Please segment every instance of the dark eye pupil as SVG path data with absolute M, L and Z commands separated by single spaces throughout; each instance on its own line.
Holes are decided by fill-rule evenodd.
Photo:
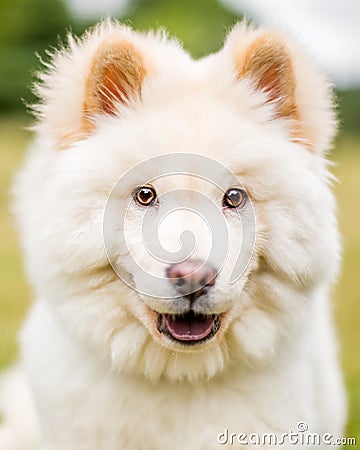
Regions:
M 237 204 L 240 198 L 240 195 L 238 191 L 233 191 L 235 190 L 228 192 L 228 197 L 231 203 L 236 204 Z
M 143 188 L 145 189 L 141 189 L 140 193 L 139 191 L 139 195 L 142 201 L 147 201 L 152 198 L 153 195 L 151 189 L 147 188 Z

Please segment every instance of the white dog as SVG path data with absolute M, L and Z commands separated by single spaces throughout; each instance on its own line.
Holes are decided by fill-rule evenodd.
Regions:
M 0 433 L 0 450 L 140 450 L 242 448 L 258 433 L 260 449 L 271 446 L 261 433 L 271 433 L 286 448 L 314 447 L 307 433 L 328 433 L 341 438 L 345 419 L 345 401 L 329 305 L 329 288 L 339 272 L 340 250 L 331 180 L 324 154 L 329 149 L 335 128 L 331 91 L 326 81 L 288 37 L 239 24 L 230 32 L 222 50 L 196 62 L 176 42 L 161 34 L 141 34 L 107 20 L 79 40 L 70 38 L 68 48 L 58 51 L 36 89 L 40 99 L 36 138 L 16 182 L 14 208 L 20 227 L 27 271 L 37 297 L 21 333 L 21 366 L 4 379 L 2 401 L 4 421 Z M 297 441 L 289 441 L 289 431 L 298 432 Z M 321 441 L 317 448 L 329 448 Z

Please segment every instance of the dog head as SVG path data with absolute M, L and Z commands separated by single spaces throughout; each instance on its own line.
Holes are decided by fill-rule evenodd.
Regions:
M 255 364 L 269 362 L 303 324 L 303 318 L 311 307 L 311 294 L 337 273 L 338 245 L 334 207 L 324 155 L 335 129 L 328 83 L 286 37 L 238 24 L 229 35 L 221 52 L 195 62 L 176 42 L 161 35 L 141 35 L 115 23 L 104 22 L 79 41 L 70 38 L 68 48 L 54 55 L 53 67 L 44 75 L 36 90 L 41 99 L 36 141 L 16 186 L 16 209 L 22 232 L 28 271 L 39 296 L 45 298 L 71 333 L 94 348 L 118 370 L 142 373 L 153 381 L 164 375 L 172 380 L 211 377 L 236 362 Z

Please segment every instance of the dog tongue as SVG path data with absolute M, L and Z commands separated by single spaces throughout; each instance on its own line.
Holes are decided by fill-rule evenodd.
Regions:
M 214 319 L 213 315 L 206 316 L 204 315 L 200 316 L 196 316 L 190 313 L 182 317 L 176 317 L 169 315 L 165 315 L 166 324 L 169 332 L 176 339 L 185 341 L 190 340 L 200 340 L 206 337 L 211 333 L 213 325 Z

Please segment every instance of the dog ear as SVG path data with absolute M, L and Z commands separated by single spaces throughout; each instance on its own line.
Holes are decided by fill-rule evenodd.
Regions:
M 98 117 L 120 114 L 121 107 L 139 99 L 144 81 L 149 72 L 156 72 L 154 61 L 156 57 L 157 39 L 134 33 L 131 29 L 112 20 L 105 20 L 88 32 L 80 39 L 75 38 L 69 34 L 67 45 L 54 53 L 51 64 L 47 64 L 47 69 L 39 74 L 39 81 L 35 86 L 35 92 L 40 100 L 39 105 L 34 105 L 33 109 L 38 118 L 38 126 L 44 134 L 53 140 L 56 147 L 60 149 L 65 149 L 78 141 L 86 138 L 94 132 Z
M 274 103 L 275 117 L 280 117 L 298 119 L 298 115 L 295 98 L 295 79 L 290 54 L 277 36 L 270 33 L 267 33 L 255 39 L 248 47 L 244 55 L 240 60 L 236 61 L 236 70 L 237 78 L 241 79 L 246 77 L 250 79 L 256 88 L 267 94 L 267 101 Z
M 287 120 L 291 140 L 303 144 L 316 153 L 322 153 L 328 149 L 336 130 L 336 123 L 333 106 L 333 98 L 331 86 L 323 75 L 312 64 L 301 49 L 293 42 L 289 36 L 281 35 L 262 29 L 255 29 L 242 23 L 236 26 L 229 35 L 224 50 L 230 59 L 237 81 L 248 79 L 256 91 L 260 91 L 266 94 L 265 103 L 271 104 L 273 108 L 272 119 L 278 118 Z
M 107 40 L 101 44 L 95 53 L 86 82 L 85 93 L 85 98 L 83 108 L 83 126 L 86 131 L 90 131 L 93 126 L 93 116 L 101 114 L 105 114 L 116 115 L 118 104 L 126 104 L 132 99 L 140 97 L 142 85 L 146 72 L 141 54 L 131 42 L 114 37 Z

